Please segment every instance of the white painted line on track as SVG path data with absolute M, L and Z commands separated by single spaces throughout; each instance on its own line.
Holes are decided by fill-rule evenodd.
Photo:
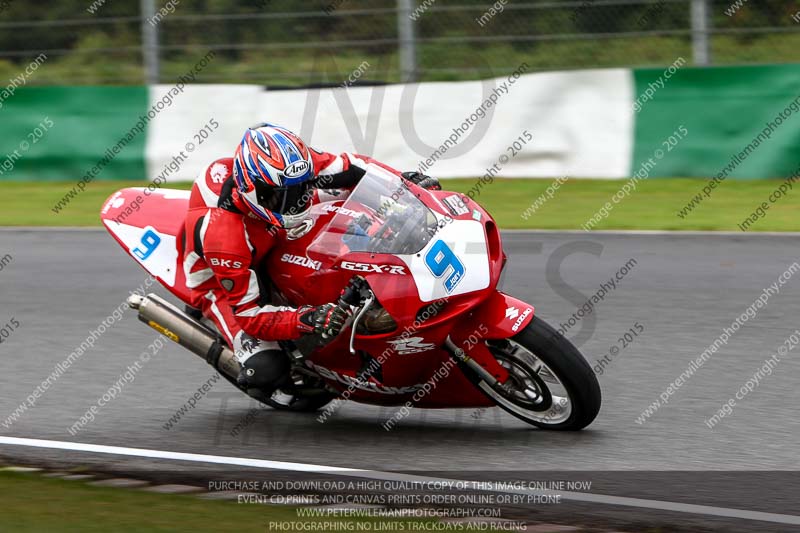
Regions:
M 607 505 L 634 507 L 666 511 L 785 524 L 800 525 L 800 516 L 672 502 L 577 492 L 506 488 L 496 487 L 489 489 L 480 481 L 439 478 L 397 473 L 258 459 L 199 454 L 60 441 L 0 436 L 0 445 L 29 447 L 139 457 L 144 458 L 250 467 L 265 469 L 337 475 L 387 481 L 401 481 L 418 485 L 430 490 L 459 487 L 463 490 L 472 490 L 538 496 L 551 496 L 560 495 L 562 500 L 567 500 Z
M 266 460 L 167 451 L 137 448 L 121 447 L 62 441 L 10 437 L 0 436 L 0 445 L 20 446 L 86 452 L 93 453 L 119 455 L 190 462 L 197 462 L 269 469 L 319 473 L 354 474 L 360 472 L 368 473 L 370 471 L 338 467 L 330 467 L 315 465 Z

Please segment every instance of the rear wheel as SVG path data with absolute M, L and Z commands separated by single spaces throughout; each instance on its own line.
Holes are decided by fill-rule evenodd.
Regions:
M 326 389 L 321 381 L 305 374 L 292 373 L 291 377 L 293 384 L 286 387 L 282 387 L 275 391 L 269 396 L 258 389 L 252 389 L 248 391 L 241 387 L 234 378 L 219 370 L 220 375 L 245 394 L 272 408 L 277 410 L 299 412 L 313 412 L 323 407 L 338 396 Z
M 263 404 L 278 410 L 297 412 L 314 412 L 331 402 L 337 395 L 326 389 L 322 380 L 304 373 L 292 371 L 289 377 L 291 383 L 287 386 L 277 389 L 269 396 L 264 392 L 258 389 L 246 390 L 240 386 L 235 378 L 218 369 L 220 375 L 245 394 L 257 400 Z M 204 325 L 218 335 L 211 322 L 211 327 Z
M 598 414 L 601 403 L 601 391 L 594 372 L 578 350 L 571 342 L 535 315 L 529 325 L 517 335 L 508 339 L 487 341 L 487 346 L 498 362 L 508 371 L 509 377 L 505 382 L 493 387 L 473 374 L 473 380 L 480 389 L 503 409 L 519 419 L 543 429 L 562 430 L 579 430 L 590 424 Z

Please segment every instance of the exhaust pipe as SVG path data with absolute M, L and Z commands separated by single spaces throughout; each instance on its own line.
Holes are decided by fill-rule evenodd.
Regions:
M 127 299 L 129 307 L 138 311 L 138 318 L 150 327 L 204 359 L 212 366 L 225 374 L 235 382 L 241 367 L 233 352 L 220 337 L 196 322 L 185 313 L 167 301 L 155 294 L 149 294 L 145 297 L 134 294 Z

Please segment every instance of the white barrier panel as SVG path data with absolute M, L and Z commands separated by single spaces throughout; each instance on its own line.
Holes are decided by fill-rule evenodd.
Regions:
M 369 155 L 401 170 L 423 169 L 427 173 L 441 178 L 481 176 L 496 164 L 495 177 L 573 177 L 618 178 L 629 176 L 633 144 L 633 81 L 630 69 L 609 69 L 529 74 L 513 80 L 506 78 L 464 82 L 437 82 L 388 86 L 268 91 L 259 86 L 225 85 L 191 86 L 152 122 L 147 145 L 148 172 L 153 179 L 182 152 L 187 156 L 173 175 L 175 179 L 191 179 L 213 158 L 231 155 L 245 128 L 259 121 L 275 122 L 293 130 L 317 149 L 333 152 L 351 151 Z M 199 146 L 195 135 L 213 116 L 220 125 Z M 533 137 L 518 150 L 509 148 L 527 131 Z M 150 99 L 155 101 L 168 86 L 155 86 Z M 198 145 L 190 155 L 184 147 L 189 142 Z
M 161 111 L 149 124 L 145 159 L 149 180 L 165 175 L 166 181 L 192 180 L 216 158 L 232 156 L 239 140 L 247 127 L 265 119 L 259 114 L 259 104 L 265 88 L 257 85 L 221 85 L 187 85 L 183 93 L 175 97 L 169 107 Z M 171 89 L 171 85 L 157 85 L 150 88 L 150 101 L 152 105 Z M 212 131 L 206 130 L 207 138 L 201 139 L 199 131 L 208 126 Z M 209 124 L 212 119 L 220 125 L 216 128 Z M 191 142 L 194 148 L 191 152 L 187 146 Z

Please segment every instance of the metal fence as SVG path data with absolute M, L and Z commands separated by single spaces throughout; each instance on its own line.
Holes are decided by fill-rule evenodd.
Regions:
M 64 0 L 31 4 L 17 0 L 0 0 L 0 76 L 14 72 L 42 52 L 49 61 L 29 83 L 48 84 L 138 84 L 172 80 L 213 49 L 216 59 L 195 81 L 254 83 L 270 85 L 347 84 L 377 81 L 472 79 L 504 75 L 526 62 L 528 71 L 621 66 L 665 66 L 682 57 L 699 65 L 795 62 L 800 58 L 800 6 L 793 0 L 572 0 L 562 1 L 482 0 L 207 0 L 140 0 L 140 4 L 98 0 Z

